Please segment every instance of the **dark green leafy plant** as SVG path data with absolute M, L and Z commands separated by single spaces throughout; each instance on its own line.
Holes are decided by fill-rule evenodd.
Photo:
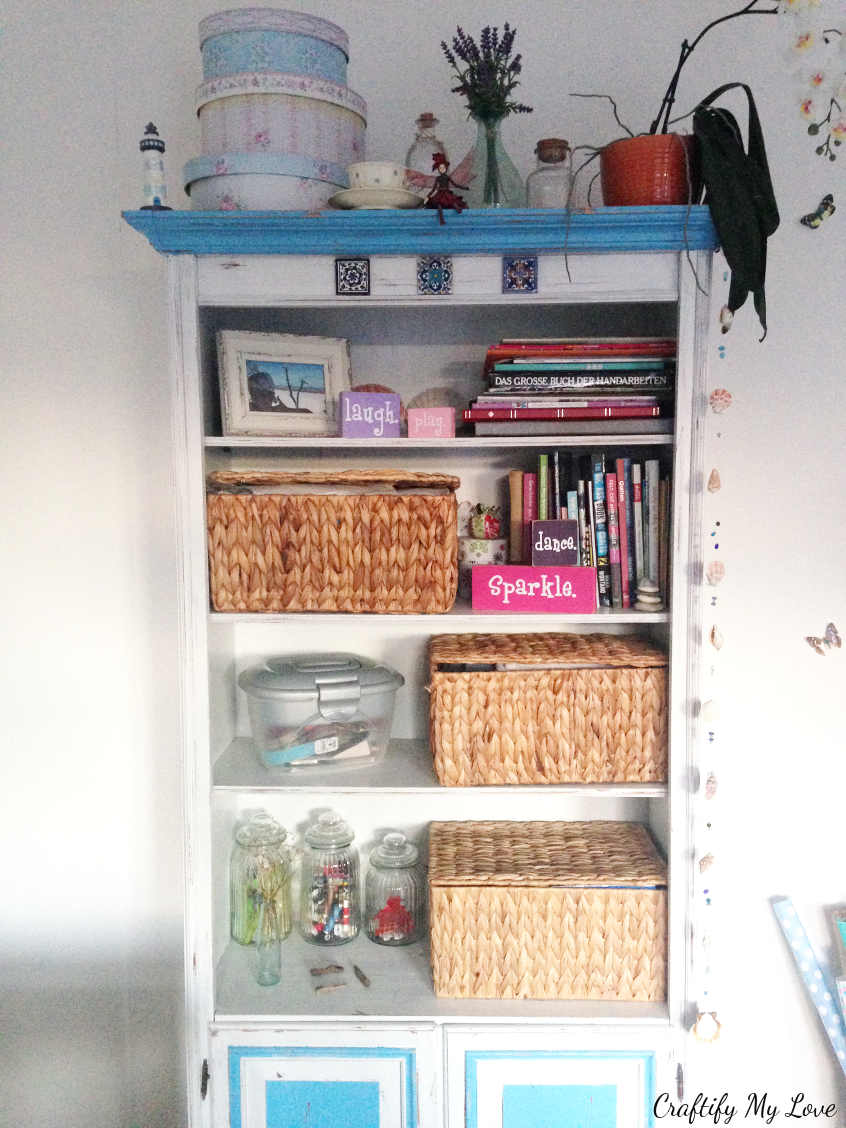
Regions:
M 705 194 L 722 247 L 732 272 L 729 297 L 721 324 L 725 333 L 735 312 L 751 293 L 766 337 L 765 275 L 767 238 L 778 228 L 779 216 L 770 178 L 763 137 L 752 93 L 745 84 L 730 83 L 722 86 L 696 104 L 693 113 L 693 129 L 702 165 L 701 171 Z M 666 134 L 677 119 L 671 118 L 681 73 L 689 57 L 705 36 L 716 26 L 741 17 L 757 15 L 776 16 L 783 10 L 781 0 L 748 0 L 743 5 L 710 22 L 691 40 L 683 39 L 676 66 L 647 134 Z M 741 128 L 730 111 L 711 104 L 735 87 L 745 91 L 749 107 L 748 145 L 744 146 Z M 630 138 L 636 136 L 619 118 L 616 103 L 609 95 L 574 94 L 575 97 L 602 97 L 610 102 L 617 123 Z M 603 151 L 592 146 L 576 146 L 590 153 L 575 172 L 574 177 Z M 688 180 L 693 183 L 693 169 L 688 166 Z
M 765 287 L 767 239 L 778 228 L 780 219 L 770 177 L 763 136 L 752 92 L 745 84 L 729 83 L 717 89 L 699 103 L 693 115 L 693 125 L 700 152 L 706 197 L 725 257 L 731 269 L 729 293 L 721 323 L 723 333 L 727 331 L 736 310 L 742 306 L 750 292 L 763 330 L 762 341 L 767 333 Z M 723 108 L 717 108 L 712 104 L 734 88 L 745 92 L 748 105 L 747 144 L 744 148 L 741 129 L 733 114 Z
M 512 99 L 512 93 L 518 85 L 522 67 L 521 54 L 512 55 L 516 31 L 505 21 L 501 37 L 497 27 L 486 26 L 482 30 L 478 43 L 459 26 L 452 40 L 452 48 L 444 41 L 440 42 L 443 53 L 460 82 L 451 91 L 460 94 L 466 99 L 469 115 L 484 122 L 497 121 L 512 113 L 531 113 L 533 108 Z

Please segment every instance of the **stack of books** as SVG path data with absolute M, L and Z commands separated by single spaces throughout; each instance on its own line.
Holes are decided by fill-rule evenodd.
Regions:
M 611 337 L 607 338 L 505 339 L 487 349 L 484 368 L 487 389 L 463 412 L 464 423 L 473 423 L 477 436 L 582 433 L 667 432 L 671 430 L 676 354 L 676 339 L 653 337 Z
M 509 563 L 532 563 L 532 521 L 537 520 L 572 520 L 578 523 L 578 565 L 597 568 L 597 602 L 599 607 L 634 608 L 642 580 L 651 580 L 664 607 L 668 602 L 671 489 L 671 476 L 657 458 L 614 457 L 601 450 L 582 456 L 555 451 L 539 454 L 535 471 L 509 471 Z

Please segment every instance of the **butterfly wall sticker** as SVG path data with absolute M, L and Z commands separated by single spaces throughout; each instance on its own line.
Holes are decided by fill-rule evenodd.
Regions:
M 823 637 L 809 636 L 805 636 L 805 640 L 814 650 L 818 655 L 825 656 L 827 650 L 834 648 L 840 649 L 842 644 L 841 638 L 834 623 L 831 622 L 827 624 Z
M 836 210 L 832 194 L 829 193 L 824 196 L 815 210 L 800 217 L 800 223 L 813 229 L 818 228 L 826 218 L 827 218 Z

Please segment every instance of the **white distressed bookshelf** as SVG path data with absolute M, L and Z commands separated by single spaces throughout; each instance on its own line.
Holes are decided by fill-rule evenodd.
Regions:
M 707 384 L 707 291 L 714 234 L 706 209 L 600 209 L 590 216 L 530 212 L 450 216 L 442 230 L 433 215 L 353 212 L 312 218 L 285 213 L 126 213 L 126 219 L 168 258 L 175 497 L 180 558 L 181 741 L 184 787 L 185 853 L 186 1074 L 191 1128 L 244 1128 L 234 1061 L 300 1046 L 303 1053 L 376 1054 L 388 1043 L 416 1055 L 420 1099 L 397 1115 L 404 1128 L 444 1128 L 444 1108 L 459 1107 L 464 1078 L 455 1047 L 493 1044 L 520 1047 L 540 1036 L 550 1050 L 591 1053 L 620 1046 L 650 1055 L 667 1071 L 682 1057 L 689 969 L 692 830 L 690 795 L 696 728 L 700 629 L 695 583 L 701 568 L 701 417 Z M 357 961 L 372 980 L 368 990 L 352 977 L 344 990 L 316 996 L 308 967 L 328 955 L 294 935 L 284 942 L 281 988 L 259 988 L 251 970 L 252 953 L 229 940 L 227 865 L 235 822 L 245 809 L 262 805 L 298 837 L 314 811 L 334 806 L 354 825 L 363 855 L 385 829 L 405 829 L 425 849 L 429 821 L 454 818 L 612 818 L 646 822 L 667 854 L 670 875 L 668 993 L 664 1004 L 631 1004 L 607 1001 L 451 1000 L 434 997 L 426 943 L 385 950 L 362 938 L 330 953 L 346 966 Z M 503 504 L 508 469 L 532 467 L 543 449 L 586 453 L 600 446 L 610 451 L 656 452 L 673 474 L 670 601 L 662 612 L 609 611 L 574 617 L 478 613 L 459 601 L 448 615 L 230 614 L 214 612 L 209 604 L 204 484 L 207 472 L 219 469 L 394 466 L 443 470 L 461 477 L 460 498 Z M 227 436 L 221 430 L 215 336 L 222 328 L 343 336 L 350 340 L 354 382 L 384 382 L 407 399 L 424 387 L 448 386 L 469 400 L 477 390 L 486 345 L 501 336 L 678 335 L 676 414 L 671 434 L 457 437 L 452 441 Z M 666 784 L 443 788 L 436 782 L 427 741 L 426 642 L 432 633 L 565 630 L 640 633 L 665 645 L 670 655 L 670 774 Z M 380 765 L 321 777 L 267 772 L 256 758 L 236 674 L 250 662 L 273 653 L 337 649 L 361 653 L 396 666 L 405 677 L 388 754 Z M 434 298 L 416 295 L 416 256 L 434 253 L 454 255 L 454 293 Z M 528 296 L 501 293 L 501 256 L 538 254 L 539 292 Z M 372 293 L 352 299 L 334 294 L 334 257 L 367 255 Z

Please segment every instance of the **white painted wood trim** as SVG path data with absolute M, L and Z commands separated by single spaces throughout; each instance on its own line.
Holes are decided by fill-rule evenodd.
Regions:
M 455 1024 L 445 1028 L 443 1053 L 445 1077 L 449 1079 L 444 1098 L 445 1119 L 443 1128 L 465 1128 L 466 1077 L 465 1068 L 467 1051 L 495 1051 L 529 1055 L 550 1050 L 577 1053 L 652 1052 L 655 1056 L 655 1091 L 670 1091 L 674 1083 L 675 1056 L 673 1050 L 673 1032 L 668 1028 L 644 1031 L 615 1027 L 586 1027 L 575 1029 L 571 1026 L 548 1026 L 542 1030 L 490 1026 L 483 1027 Z
M 680 278 L 676 417 L 677 421 L 674 490 L 674 526 L 672 571 L 671 672 L 670 851 L 671 873 L 669 933 L 670 951 L 669 1005 L 672 1020 L 681 1032 L 688 1023 L 691 957 L 691 899 L 693 891 L 692 791 L 693 754 L 698 712 L 698 676 L 701 641 L 700 591 L 702 562 L 703 459 L 705 395 L 711 256 L 700 252 L 691 255 L 690 264 L 684 260 Z
M 189 1124 L 194 1128 L 209 1128 L 209 1106 L 200 1094 L 202 1062 L 208 1057 L 208 1024 L 213 1014 L 213 981 L 211 924 L 210 781 L 208 711 L 208 681 L 206 671 L 208 601 L 205 556 L 197 554 L 205 545 L 204 477 L 201 457 L 203 424 L 199 393 L 199 341 L 195 259 L 191 256 L 172 256 L 169 260 L 169 328 L 171 344 L 177 552 L 179 592 L 180 712 L 182 734 L 185 891 L 186 1064 Z
M 502 255 L 453 255 L 453 287 L 450 295 L 425 296 L 417 294 L 417 255 L 370 255 L 370 295 L 336 297 L 334 256 L 306 255 L 200 256 L 199 260 L 199 296 L 201 305 L 267 307 L 282 305 L 395 305 L 434 306 L 451 305 L 542 304 L 676 301 L 678 257 L 668 253 L 638 253 L 562 254 L 538 255 L 538 292 L 529 294 L 502 293 L 501 272 Z
M 417 1022 L 400 1024 L 388 1022 L 336 1022 L 330 1026 L 311 1023 L 286 1022 L 283 1026 L 245 1022 L 238 1025 L 215 1023 L 210 1027 L 211 1058 L 210 1101 L 212 1108 L 214 1128 L 229 1128 L 228 1052 L 231 1045 L 269 1048 L 298 1046 L 316 1049 L 337 1047 L 366 1048 L 384 1046 L 414 1051 L 416 1058 L 416 1079 L 418 1128 L 442 1128 L 441 1112 L 444 1076 L 443 1067 L 442 1031 L 436 1024 Z

